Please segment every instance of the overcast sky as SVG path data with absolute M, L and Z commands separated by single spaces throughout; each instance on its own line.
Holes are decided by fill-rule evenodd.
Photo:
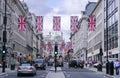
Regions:
M 70 16 L 78 16 L 80 19 L 81 15 L 81 11 L 84 11 L 85 9 L 85 7 L 88 2 L 88 1 L 93 2 L 97 2 L 98 0 L 24 0 L 27 4 L 29 8 L 30 12 L 32 12 L 36 14 L 38 16 L 44 16 L 43 31 L 44 35 L 46 35 L 50 32 L 54 32 L 52 28 L 53 28 L 53 16 L 61 16 L 61 31 L 57 33 L 63 32 L 63 34 L 65 41 L 69 41 L 70 33 L 71 32 L 70 29 Z

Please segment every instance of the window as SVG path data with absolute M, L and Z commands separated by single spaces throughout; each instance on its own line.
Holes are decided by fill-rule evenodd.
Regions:
M 115 23 L 118 19 L 118 12 L 116 12 L 114 17 L 115 21 L 114 19 Z
M 115 8 L 118 7 L 118 3 L 119 1 L 118 0 L 114 0 L 115 4 Z
M 114 47 L 114 37 L 112 37 L 111 45 L 111 49 L 115 48 Z
M 106 0 L 104 0 L 104 7 L 106 7 Z
M 0 13 L 0 21 L 1 19 L 0 23 L 0 27 L 2 24 L 2 19 L 1 21 L 2 15 Z
M 114 39 L 115 40 L 114 43 L 116 49 L 118 46 L 118 36 L 115 36 Z

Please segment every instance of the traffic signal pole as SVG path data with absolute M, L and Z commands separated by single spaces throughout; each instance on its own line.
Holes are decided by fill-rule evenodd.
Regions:
M 6 6 L 7 0 L 5 0 L 5 15 L 3 19 L 4 28 L 3 33 L 3 41 L 2 54 L 2 72 L 5 72 L 5 68 L 6 62 L 5 57 L 6 59 L 6 50 L 7 52 L 6 45 L 7 40 L 6 36 L 7 38 L 7 33 L 6 28 L 7 20 L 6 9 L 7 7 Z
M 54 50 L 54 55 L 55 67 L 55 73 L 57 70 L 57 57 L 58 51 L 58 47 L 59 46 L 55 45 Z
M 55 73 L 57 70 L 57 55 L 55 53 Z

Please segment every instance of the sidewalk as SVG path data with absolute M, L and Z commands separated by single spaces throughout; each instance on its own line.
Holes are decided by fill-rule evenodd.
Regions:
M 114 71 L 114 75 L 112 75 L 106 74 L 106 68 L 102 68 L 102 72 L 98 71 L 97 70 L 97 68 L 91 67 L 86 67 L 84 68 L 88 69 L 92 71 L 98 72 L 104 74 L 109 77 L 116 78 L 120 78 L 120 74 L 118 75 L 115 74 L 115 69 Z
M 16 68 L 15 70 L 11 70 L 10 68 L 5 68 L 5 72 L 2 72 L 2 68 L 0 68 L 0 76 L 4 75 L 11 72 L 16 72 Z
M 47 78 L 65 78 L 64 74 L 59 66 L 58 68 L 57 66 L 57 71 L 55 73 L 55 69 L 56 68 L 52 67 L 46 77 Z

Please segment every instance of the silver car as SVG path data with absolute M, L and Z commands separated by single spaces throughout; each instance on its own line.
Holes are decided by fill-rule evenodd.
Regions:
M 24 63 L 19 66 L 18 67 L 17 72 L 17 76 L 19 76 L 23 74 L 25 74 L 36 75 L 36 68 L 32 65 L 28 63 Z

